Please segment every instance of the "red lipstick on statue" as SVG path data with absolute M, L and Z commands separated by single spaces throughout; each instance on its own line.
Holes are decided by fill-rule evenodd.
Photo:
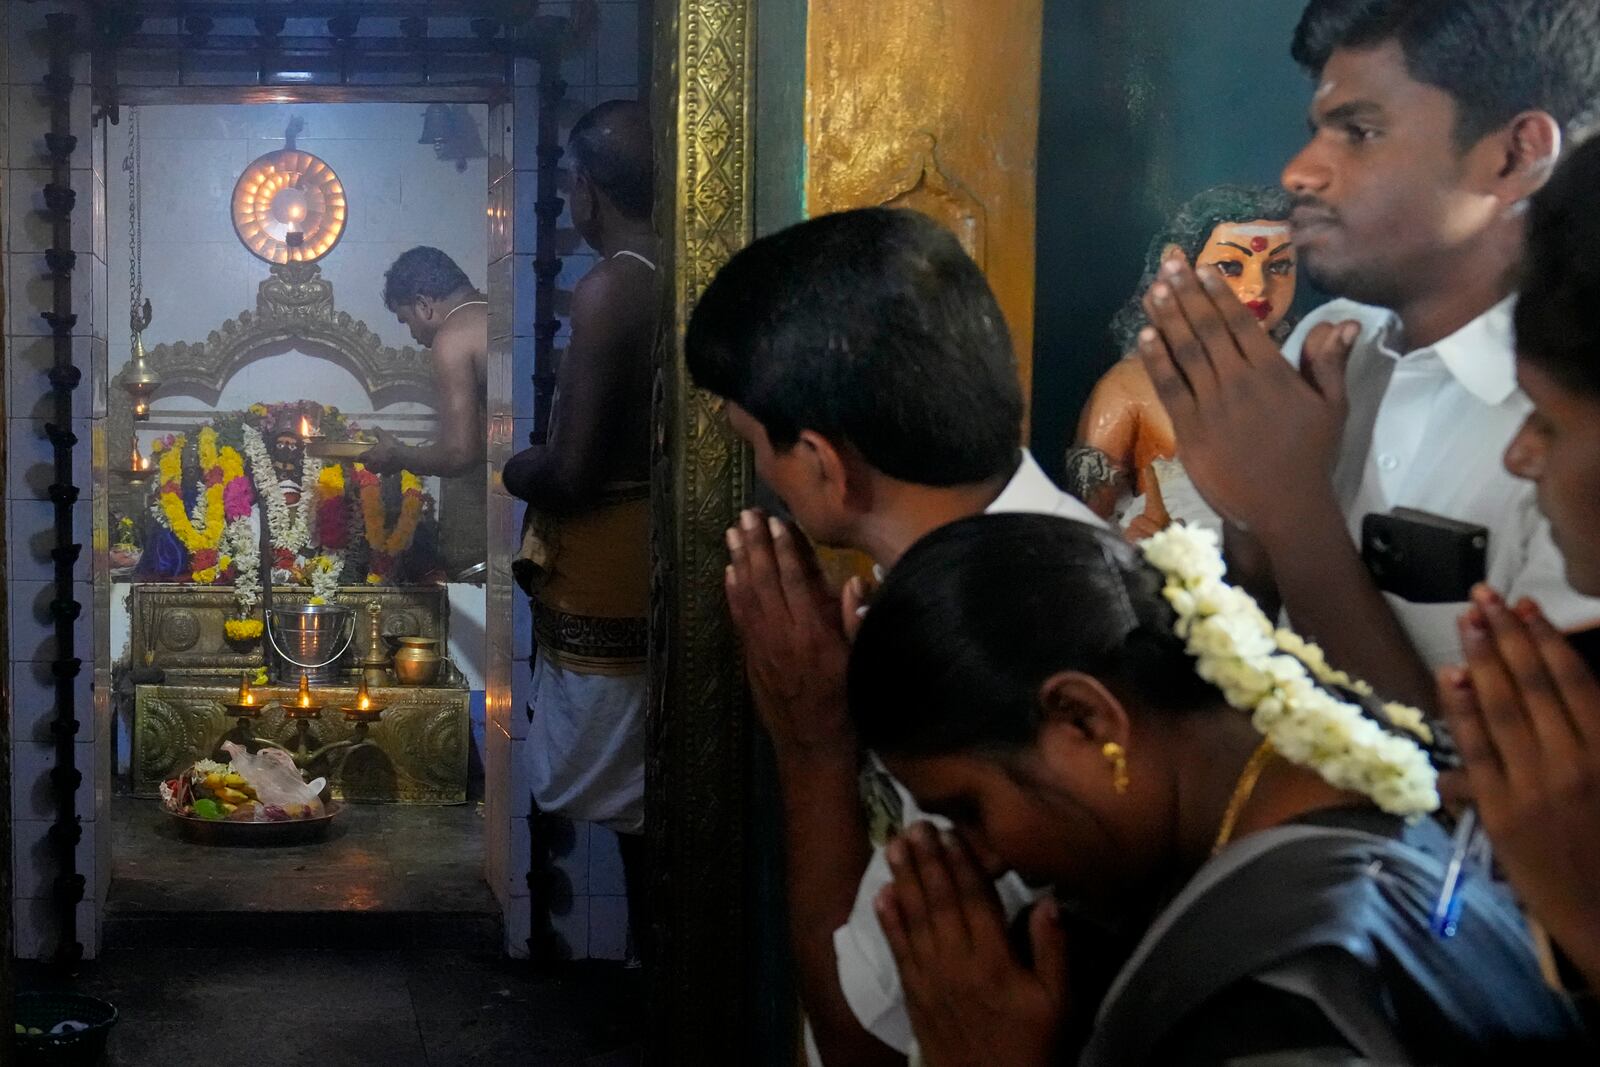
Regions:
M 1259 321 L 1263 321 L 1270 316 L 1273 310 L 1273 304 L 1267 299 L 1258 299 L 1247 302 L 1245 306 Z

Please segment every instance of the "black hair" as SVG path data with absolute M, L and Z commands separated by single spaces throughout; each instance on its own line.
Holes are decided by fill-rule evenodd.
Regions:
M 1519 357 L 1533 362 L 1567 388 L 1600 398 L 1600 138 L 1593 138 L 1572 151 L 1556 171 L 1549 183 L 1533 197 L 1527 220 L 1527 241 L 1520 295 L 1516 306 L 1515 323 Z
M 654 199 L 654 161 L 648 114 L 644 106 L 633 100 L 613 100 L 599 104 L 579 119 L 569 136 L 569 146 L 578 167 L 625 217 L 635 220 L 645 220 L 651 218 Z
M 1219 225 L 1263 220 L 1288 222 L 1291 210 L 1290 196 L 1282 188 L 1267 186 L 1219 185 L 1202 191 L 1183 204 L 1148 246 L 1144 271 L 1133 294 L 1113 319 L 1110 328 L 1120 353 L 1134 352 L 1139 332 L 1150 323 L 1143 306 L 1143 297 L 1155 282 L 1167 247 L 1174 244 L 1193 262 L 1204 249 L 1214 231 Z M 1274 329 L 1272 336 L 1280 343 L 1288 339 L 1295 325 L 1294 317 L 1287 314 Z
M 1550 113 L 1568 138 L 1578 137 L 1600 121 L 1600 5 L 1593 0 L 1311 0 L 1295 32 L 1292 54 L 1297 62 L 1318 77 L 1334 50 L 1371 48 L 1392 40 L 1400 43 L 1411 78 L 1447 92 L 1457 105 L 1456 143 L 1464 150 L 1527 109 Z
M 435 300 L 442 300 L 463 289 L 471 289 L 471 282 L 455 261 L 439 249 L 426 246 L 419 246 L 402 253 L 385 273 L 383 296 L 385 306 L 391 310 L 414 304 L 423 296 Z
M 884 754 L 934 756 L 973 751 L 1002 754 L 1032 745 L 1042 722 L 1040 692 L 1045 681 L 1060 671 L 1085 671 L 1137 706 L 1176 714 L 1222 706 L 1222 694 L 1203 680 L 1173 630 L 1175 615 L 1161 594 L 1166 579 L 1119 536 L 1089 524 L 1046 515 L 1016 513 L 977 516 L 944 526 L 917 542 L 894 567 L 867 614 L 854 643 L 848 670 L 848 702 L 862 745 Z
M 688 367 L 699 386 L 739 404 L 762 424 L 774 448 L 787 449 L 805 428 L 854 447 L 873 468 L 902 481 L 933 486 L 972 484 L 1012 473 L 1020 446 L 1023 403 L 1008 327 L 988 283 L 952 233 L 925 216 L 909 210 L 869 208 L 818 217 L 758 240 L 734 256 L 711 282 L 691 317 L 686 342 Z

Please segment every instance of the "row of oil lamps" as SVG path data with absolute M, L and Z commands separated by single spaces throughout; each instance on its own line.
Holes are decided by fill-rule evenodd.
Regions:
M 354 704 L 340 706 L 346 721 L 361 723 L 378 722 L 386 706 L 371 697 L 366 679 L 363 674 Z M 302 673 L 296 698 L 290 702 L 280 702 L 285 717 L 295 720 L 311 720 L 319 718 L 325 705 L 315 700 L 310 687 L 308 675 Z M 247 673 L 241 682 L 236 700 L 225 705 L 230 715 L 239 718 L 257 718 L 272 701 L 259 701 Z

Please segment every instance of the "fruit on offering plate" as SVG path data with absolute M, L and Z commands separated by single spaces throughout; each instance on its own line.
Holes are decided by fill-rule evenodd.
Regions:
M 259 798 L 255 786 L 229 764 L 201 759 L 185 775 L 161 783 L 160 794 L 166 809 L 176 814 L 210 821 L 259 822 L 277 822 L 311 818 L 322 813 L 309 804 L 280 805 L 263 803 Z

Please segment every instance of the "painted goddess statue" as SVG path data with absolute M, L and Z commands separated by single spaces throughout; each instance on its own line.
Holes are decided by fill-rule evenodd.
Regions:
M 1143 539 L 1176 520 L 1220 530 L 1221 520 L 1196 493 L 1179 463 L 1173 426 L 1139 360 L 1133 354 L 1138 334 L 1148 323 L 1141 301 L 1164 259 L 1178 249 L 1198 267 L 1219 271 L 1240 300 L 1278 342 L 1286 339 L 1294 326 L 1288 315 L 1296 292 L 1296 256 L 1290 240 L 1288 195 L 1271 187 L 1223 185 L 1203 191 L 1182 206 L 1151 245 L 1137 290 L 1110 325 L 1123 357 L 1100 379 L 1080 419 L 1077 442 L 1067 455 L 1067 487 L 1105 519 L 1120 522 L 1130 540 Z

